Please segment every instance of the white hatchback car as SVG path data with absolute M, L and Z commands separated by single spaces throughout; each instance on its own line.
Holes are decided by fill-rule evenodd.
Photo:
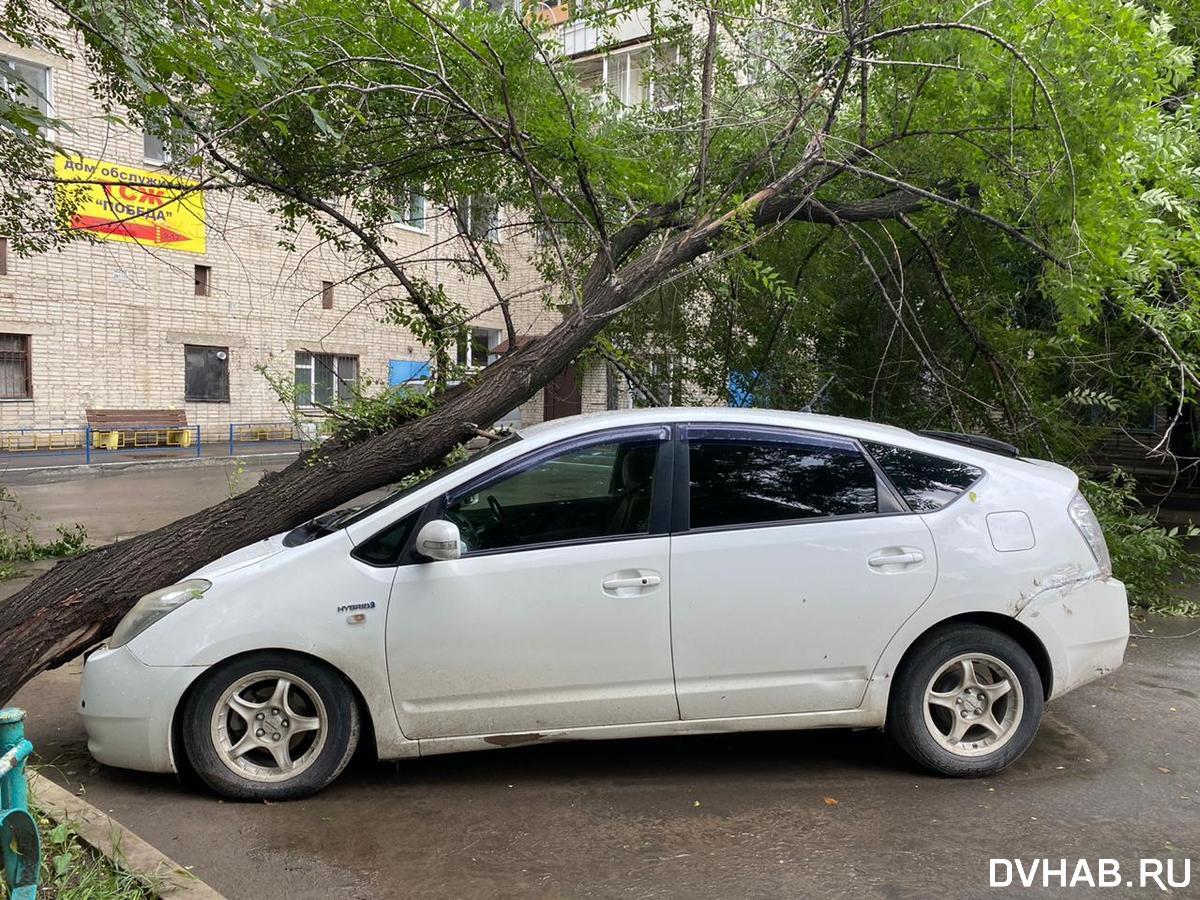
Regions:
M 1037 731 L 1045 702 L 1120 666 L 1129 634 L 1125 586 L 1112 578 L 1106 543 L 1071 470 L 1018 456 L 1005 444 L 960 436 L 927 436 L 867 422 L 795 413 L 722 409 L 658 409 L 564 419 L 530 427 L 413 487 L 364 508 L 332 513 L 224 557 L 178 583 L 143 597 L 84 669 L 81 704 L 92 755 L 105 764 L 158 772 L 190 767 L 218 792 L 232 798 L 291 798 L 317 790 L 339 775 L 365 734 L 383 759 L 556 741 L 724 731 L 884 726 L 921 765 L 952 776 L 992 774 L 1020 757 Z

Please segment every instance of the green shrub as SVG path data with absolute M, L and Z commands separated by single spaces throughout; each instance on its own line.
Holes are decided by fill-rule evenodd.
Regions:
M 1104 481 L 1081 477 L 1080 488 L 1101 522 L 1113 562 L 1114 575 L 1127 585 L 1131 602 L 1152 611 L 1173 615 L 1200 615 L 1200 604 L 1183 596 L 1182 589 L 1186 583 L 1200 578 L 1200 556 L 1187 547 L 1186 539 L 1200 535 L 1200 529 L 1193 526 L 1171 527 L 1161 525 L 1141 507 L 1135 494 L 1136 482 L 1128 473 L 1116 468 Z
M 20 505 L 14 496 L 4 487 L 0 485 L 0 581 L 19 574 L 19 568 L 15 563 L 74 556 L 88 550 L 86 530 L 81 524 L 56 526 L 57 538 L 47 541 L 40 541 L 35 538 L 29 525 L 28 517 L 20 515 Z

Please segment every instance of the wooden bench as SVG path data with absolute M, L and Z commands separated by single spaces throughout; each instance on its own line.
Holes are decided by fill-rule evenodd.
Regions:
M 158 446 L 189 447 L 194 442 L 195 434 L 188 424 L 185 410 L 165 409 L 152 410 L 90 409 L 85 411 L 87 421 L 92 433 L 92 448 L 114 450 L 128 446 L 137 448 Z

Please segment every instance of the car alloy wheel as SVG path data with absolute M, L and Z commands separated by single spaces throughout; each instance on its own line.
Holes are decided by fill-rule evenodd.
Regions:
M 303 679 L 282 670 L 256 671 L 237 680 L 225 690 L 213 711 L 211 723 L 211 738 L 222 762 L 236 774 L 255 782 L 276 782 L 293 778 L 312 765 L 324 747 L 328 720 L 324 704 L 316 690 Z
M 1034 740 L 1042 717 L 1045 691 L 1040 673 L 1030 654 L 1013 636 L 974 622 L 959 622 L 937 627 L 916 642 L 897 670 L 889 701 L 887 730 L 905 752 L 923 767 L 941 774 L 962 777 L 977 777 L 995 774 L 1018 759 Z
M 994 656 L 981 653 L 965 653 L 948 660 L 930 679 L 925 690 L 924 721 L 930 735 L 952 754 L 968 758 L 986 755 L 1002 748 L 1017 731 L 1024 709 L 1024 695 L 1019 679 L 1008 665 Z
M 358 744 L 363 720 L 357 697 L 345 677 L 322 661 L 300 654 L 274 650 L 251 652 L 216 665 L 196 682 L 180 710 L 180 736 L 188 765 L 206 784 L 227 798 L 239 800 L 286 800 L 309 795 L 330 783 L 347 766 Z

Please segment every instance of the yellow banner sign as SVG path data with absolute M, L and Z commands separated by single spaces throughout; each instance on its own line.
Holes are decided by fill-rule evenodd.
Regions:
M 167 174 L 79 156 L 58 154 L 55 169 L 60 201 L 70 210 L 69 229 L 87 232 L 99 239 L 139 244 L 194 253 L 205 253 L 206 239 L 204 197 L 195 182 Z

